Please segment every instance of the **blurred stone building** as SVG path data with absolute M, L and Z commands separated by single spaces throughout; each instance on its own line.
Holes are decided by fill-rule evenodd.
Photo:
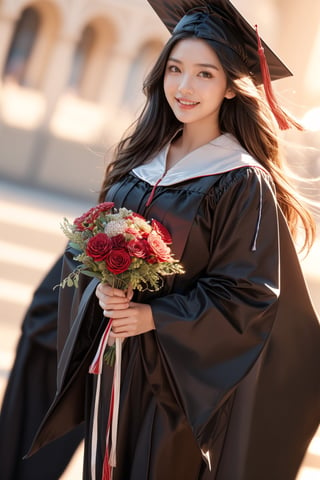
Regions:
M 1 75 L 0 120 L 0 174 L 2 178 L 83 198 L 96 199 L 110 148 L 134 119 L 143 102 L 142 80 L 168 37 L 168 33 L 145 0 L 0 0 L 0 71 Z M 278 82 L 278 92 L 286 97 L 289 106 L 299 118 L 308 113 L 316 130 L 320 128 L 320 115 L 316 107 L 320 107 L 320 3 L 313 0 L 260 0 L 254 3 L 249 0 L 234 0 L 234 4 L 245 13 L 251 23 L 259 23 L 261 34 L 295 72 L 295 78 Z

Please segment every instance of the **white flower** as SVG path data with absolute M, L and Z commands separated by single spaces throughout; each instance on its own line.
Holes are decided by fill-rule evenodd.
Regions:
M 134 219 L 133 223 L 136 229 L 139 230 L 143 231 L 147 233 L 150 233 L 152 229 L 151 225 L 145 220 L 141 218 L 136 216 Z
M 113 220 L 106 224 L 104 231 L 109 237 L 113 237 L 124 233 L 127 227 L 127 223 L 124 219 L 121 219 L 117 220 Z

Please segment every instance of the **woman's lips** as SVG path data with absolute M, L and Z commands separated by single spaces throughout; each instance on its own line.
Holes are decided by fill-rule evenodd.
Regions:
M 198 102 L 189 100 L 181 98 L 177 98 L 176 96 L 176 100 L 181 108 L 187 109 L 191 109 L 198 105 L 200 103 Z

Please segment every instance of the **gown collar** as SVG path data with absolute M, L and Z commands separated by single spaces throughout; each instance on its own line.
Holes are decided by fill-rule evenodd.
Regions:
M 154 157 L 148 162 L 133 169 L 134 175 L 152 185 L 163 186 L 172 185 L 195 178 L 223 173 L 246 166 L 253 166 L 265 170 L 260 163 L 251 156 L 239 143 L 232 134 L 223 134 L 206 144 L 201 146 L 187 154 L 182 158 L 171 168 L 166 173 L 166 160 L 170 144 L 168 144 Z

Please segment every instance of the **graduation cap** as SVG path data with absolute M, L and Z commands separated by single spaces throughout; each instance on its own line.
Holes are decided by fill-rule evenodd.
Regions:
M 257 84 L 263 83 L 267 100 L 274 115 L 281 129 L 289 128 L 290 124 L 298 125 L 291 120 L 278 104 L 271 86 L 271 81 L 292 76 L 291 72 L 279 58 L 259 36 L 257 26 L 252 27 L 237 9 L 233 6 L 229 0 L 147 0 L 171 34 L 180 31 L 195 31 L 197 21 L 202 23 L 198 30 L 198 36 L 226 44 L 225 37 L 234 39 L 227 45 L 237 53 L 242 52 L 242 57 Z M 223 35 L 222 28 L 226 31 L 228 35 Z M 198 14 L 202 11 L 206 16 Z

